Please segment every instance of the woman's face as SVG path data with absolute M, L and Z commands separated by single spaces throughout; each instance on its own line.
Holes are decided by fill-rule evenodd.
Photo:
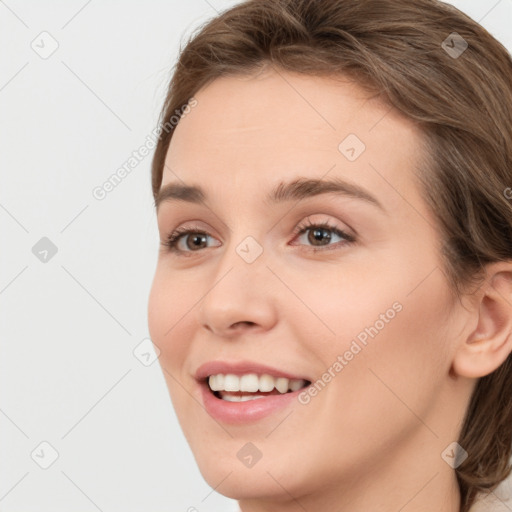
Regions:
M 414 125 L 369 96 L 353 83 L 272 71 L 250 77 L 222 77 L 195 95 L 197 102 L 177 125 L 167 156 L 157 217 L 162 243 L 176 228 L 192 231 L 178 239 L 174 251 L 162 244 L 149 301 L 149 327 L 153 342 L 161 349 L 160 361 L 177 416 L 205 480 L 219 492 L 234 498 L 303 496 L 350 480 L 347 495 L 372 473 L 421 477 L 424 484 L 437 470 L 449 470 L 440 453 L 455 437 L 454 427 L 464 409 L 450 377 L 451 360 L 462 323 L 441 268 L 438 230 L 414 180 L 413 169 L 419 162 L 420 134 Z M 220 399 L 206 386 L 206 377 L 213 374 L 252 375 L 241 379 L 214 379 L 221 388 L 271 385 L 286 388 L 285 375 L 313 385 L 287 394 L 243 392 L 244 401 L 233 401 L 239 393 L 224 391 Z M 170 185 L 201 187 L 205 198 L 199 202 L 197 194 L 171 193 Z M 299 179 L 338 183 L 338 189 L 292 185 Z M 282 380 L 258 378 L 267 373 Z

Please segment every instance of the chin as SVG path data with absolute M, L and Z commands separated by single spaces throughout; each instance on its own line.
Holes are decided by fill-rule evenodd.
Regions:
M 200 465 L 199 469 L 206 482 L 219 493 L 229 498 L 237 500 L 250 499 L 272 498 L 274 501 L 283 492 L 283 488 L 288 489 L 294 487 L 293 483 L 282 478 L 274 480 L 271 475 L 275 473 L 270 469 L 268 474 L 263 467 L 258 470 L 255 468 L 250 469 L 237 467 L 229 469 L 223 467 L 221 471 L 211 467 L 202 469 Z
M 193 451 L 196 462 L 205 481 L 219 493 L 229 498 L 236 500 L 267 497 L 275 499 L 283 493 L 283 487 L 293 494 L 294 490 L 301 489 L 299 474 L 290 472 L 289 463 L 286 456 L 280 465 L 279 460 L 274 456 L 266 461 L 264 455 L 250 468 L 239 460 L 236 453 L 247 443 L 238 439 L 231 440 L 232 449 L 226 448 L 223 454 L 217 454 L 210 450 L 199 453 Z M 263 441 L 258 444 L 263 446 Z

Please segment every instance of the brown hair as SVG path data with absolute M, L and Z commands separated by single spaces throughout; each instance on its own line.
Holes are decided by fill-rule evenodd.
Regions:
M 512 184 L 512 60 L 507 50 L 480 25 L 452 6 L 435 0 L 248 0 L 224 12 L 198 29 L 189 39 L 175 66 L 160 120 L 164 127 L 200 89 L 221 76 L 250 73 L 269 63 L 282 70 L 320 76 L 337 74 L 355 79 L 360 85 L 381 95 L 382 99 L 419 125 L 424 135 L 425 153 L 422 169 L 418 173 L 426 202 L 434 213 L 441 232 L 444 270 L 456 297 L 471 284 L 478 284 L 487 263 L 512 260 L 512 204 L 505 192 Z M 479 493 L 494 490 L 510 473 L 509 461 L 512 449 L 512 354 L 497 370 L 478 381 L 466 413 L 458 442 L 470 455 L 456 470 L 462 501 L 461 512 L 467 512 Z M 165 159 L 173 131 L 165 128 L 157 144 L 152 165 L 152 187 L 155 200 L 160 189 Z

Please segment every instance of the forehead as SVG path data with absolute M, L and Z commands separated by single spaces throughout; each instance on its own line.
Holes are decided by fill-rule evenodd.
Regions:
M 347 78 L 314 77 L 280 71 L 268 70 L 258 75 L 223 77 L 215 80 L 196 94 L 197 105 L 181 119 L 172 137 L 166 160 L 162 185 L 178 179 L 190 183 L 203 183 L 219 192 L 236 187 L 241 192 L 245 189 L 248 193 L 262 187 L 266 190 L 280 181 L 302 176 L 321 178 L 326 174 L 339 176 L 372 188 L 382 188 L 386 179 L 400 190 L 412 186 L 412 169 L 416 162 L 421 134 L 415 124 Z

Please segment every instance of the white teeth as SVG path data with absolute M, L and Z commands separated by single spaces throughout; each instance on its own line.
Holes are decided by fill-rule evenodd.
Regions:
M 260 398 L 264 398 L 264 396 L 262 395 L 256 395 L 252 396 L 248 395 L 243 396 L 229 395 L 225 395 L 221 398 L 224 400 L 232 402 L 240 402 L 258 399 Z
M 291 380 L 290 383 L 290 389 L 292 392 L 300 389 L 304 386 L 305 382 L 306 381 L 300 380 Z
M 209 385 L 212 390 L 215 391 L 222 389 L 223 383 L 223 376 L 221 375 L 213 375 L 209 377 Z
M 248 374 L 243 376 L 239 379 L 240 383 L 240 391 L 249 392 L 255 392 L 259 390 L 259 377 L 255 374 Z
M 230 391 L 234 392 L 236 391 L 240 391 L 240 379 L 236 376 L 231 374 L 227 374 L 224 378 L 224 385 L 223 387 L 225 391 Z
M 262 392 L 269 392 L 273 390 L 275 382 L 273 377 L 267 374 L 264 374 L 260 376 L 259 381 L 259 390 Z
M 270 392 L 275 388 L 282 394 L 287 393 L 288 390 L 297 391 L 306 385 L 307 381 L 300 379 L 289 379 L 282 377 L 274 378 L 273 376 L 266 374 L 259 376 L 255 373 L 252 373 L 239 376 L 232 374 L 218 374 L 210 376 L 208 382 L 212 391 L 247 392 Z M 230 396 L 229 400 L 231 401 L 245 401 L 245 397 L 241 400 L 236 397 L 236 400 L 232 400 Z M 250 397 L 246 399 L 253 399 L 257 397 Z M 263 397 L 259 394 L 258 398 Z
M 278 378 L 275 385 L 276 389 L 281 393 L 285 393 L 288 391 L 289 379 L 285 378 Z

